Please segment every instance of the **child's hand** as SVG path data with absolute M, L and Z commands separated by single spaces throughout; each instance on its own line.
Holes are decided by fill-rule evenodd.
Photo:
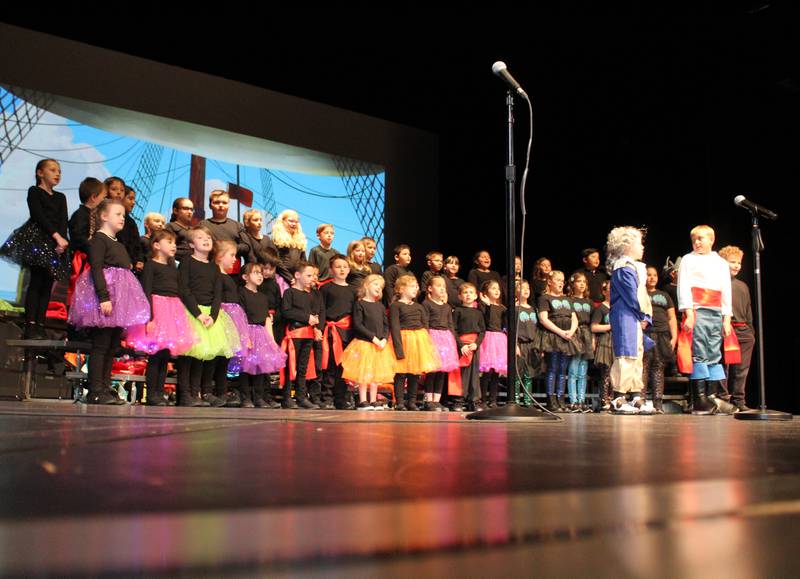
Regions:
M 101 303 L 100 304 L 101 313 L 106 316 L 110 316 L 112 313 L 113 308 L 112 306 L 112 302 L 110 301 L 105 301 Z
M 253 348 L 253 344 L 252 340 L 248 339 L 247 344 L 247 348 L 248 350 Z
M 642 330 L 645 330 L 648 326 L 649 325 L 647 321 L 645 320 L 640 321 L 640 323 Z
M 212 326 L 214 322 L 210 315 L 205 314 L 201 314 L 197 319 L 202 323 L 204 327 L 208 328 Z
M 146 324 L 146 334 L 152 334 L 155 328 L 155 324 L 154 321 L 151 321 Z
M 469 349 L 474 352 L 475 351 L 479 348 L 478 347 L 477 343 L 473 343 L 468 345 Z
M 484 303 L 486 305 L 491 305 L 491 301 L 489 299 L 485 294 L 481 292 L 479 295 L 480 301 Z
M 695 313 L 693 309 L 685 310 L 684 327 L 688 330 L 692 330 L 695 323 Z
M 316 315 L 313 315 L 313 314 L 309 316 L 309 325 L 311 326 L 315 326 L 319 324 L 319 317 Z
M 521 351 L 518 345 L 516 348 L 516 356 L 521 357 Z
M 322 341 L 323 335 L 321 331 L 318 328 L 314 328 L 314 340 L 320 342 Z
M 386 347 L 387 343 L 387 339 L 384 338 L 379 341 L 379 349 L 382 350 Z

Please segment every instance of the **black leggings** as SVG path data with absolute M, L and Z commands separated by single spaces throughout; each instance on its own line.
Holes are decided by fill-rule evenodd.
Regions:
M 192 398 L 197 398 L 199 393 L 206 394 L 212 394 L 213 380 L 216 364 L 216 359 L 205 361 L 186 356 L 179 356 L 177 363 L 177 372 L 178 370 L 177 384 L 178 396 L 188 396 Z
M 265 386 L 267 375 L 265 374 L 261 374 L 253 375 L 241 372 L 239 376 L 239 386 L 242 402 L 249 400 L 255 403 L 259 399 L 264 399 Z
M 444 386 L 448 378 L 448 373 L 444 372 L 434 372 L 436 373 L 431 373 L 426 376 L 425 389 L 426 393 L 441 394 Z
M 403 388 L 407 380 L 408 404 L 416 404 L 418 387 L 420 376 L 415 374 L 397 373 L 399 374 L 395 374 L 394 383 L 395 405 L 401 405 L 404 403 Z
M 30 278 L 27 292 L 24 300 L 25 314 L 25 319 L 27 323 L 33 323 L 44 324 L 54 279 L 45 268 L 35 267 L 30 267 Z
M 157 399 L 159 397 L 163 397 L 164 393 L 164 386 L 168 369 L 168 366 L 171 355 L 168 349 L 163 349 L 156 353 L 149 356 L 145 375 L 146 381 L 148 401 Z M 137 399 L 141 400 L 141 396 L 137 395 Z
M 119 346 L 122 334 L 122 328 L 112 327 L 114 328 L 95 328 L 91 329 L 92 351 L 88 363 L 88 376 L 90 392 L 95 395 L 111 388 L 111 373 L 115 352 Z

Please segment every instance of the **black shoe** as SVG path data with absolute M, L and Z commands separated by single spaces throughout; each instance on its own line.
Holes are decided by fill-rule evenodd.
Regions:
M 270 407 L 268 405 L 263 399 L 256 397 L 254 401 L 254 406 L 257 408 L 266 408 Z
M 255 404 L 249 399 L 243 399 L 240 404 L 240 408 L 246 408 L 250 409 L 255 407 Z
M 220 407 L 225 406 L 226 400 L 218 397 L 211 393 L 207 393 L 202 395 L 202 400 L 208 403 L 209 406 L 214 407 Z
M 417 404 L 413 402 L 409 402 L 406 406 L 407 410 L 410 411 L 418 411 L 420 410 L 417 405 Z
M 280 403 L 276 402 L 275 400 L 270 397 L 271 398 L 264 398 L 263 400 L 266 408 L 272 409 L 276 409 L 281 407 Z
M 152 397 L 148 397 L 146 404 L 148 406 L 158 406 L 163 407 L 167 406 L 167 402 L 165 398 L 161 396 Z
M 294 399 L 290 398 L 289 398 L 285 400 L 284 400 L 281 406 L 284 409 L 296 409 L 299 407 L 298 406 Z
M 301 409 L 319 409 L 319 407 L 307 398 L 302 398 L 297 400 L 297 406 Z
M 194 400 L 190 395 L 186 394 L 182 395 L 180 395 L 178 401 L 178 406 L 185 407 L 189 407 L 193 405 Z
M 554 394 L 550 394 L 547 398 L 546 406 L 545 407 L 548 411 L 553 412 L 558 412 L 558 403 Z
M 717 409 L 717 413 L 727 415 L 731 414 L 735 414 L 738 410 L 736 406 L 725 400 L 719 397 L 713 395 L 707 397 L 712 403 L 716 405 Z
M 461 402 L 457 402 L 453 404 L 451 412 L 463 412 L 464 410 L 464 406 Z
M 116 396 L 104 391 L 96 394 L 89 393 L 86 398 L 86 403 L 95 405 L 117 405 L 116 401 L 120 399 Z
M 111 404 L 118 405 L 126 405 L 127 401 L 124 399 L 120 398 L 116 391 L 110 388 L 105 391 L 106 393 L 114 398 L 114 402 Z
M 237 392 L 231 392 L 226 395 L 225 400 L 225 407 L 241 407 L 241 398 Z

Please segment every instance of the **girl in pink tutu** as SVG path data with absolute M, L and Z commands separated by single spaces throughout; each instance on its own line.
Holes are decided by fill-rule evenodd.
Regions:
M 501 291 L 499 283 L 494 280 L 488 280 L 483 283 L 480 294 L 479 307 L 484 315 L 486 332 L 480 347 L 480 362 L 482 399 L 489 408 L 496 407 L 499 382 L 499 375 L 507 375 L 507 337 L 504 330 L 507 326 L 507 309 L 501 302 Z
M 169 230 L 156 230 L 150 237 L 151 257 L 144 265 L 140 279 L 145 295 L 150 303 L 151 309 L 150 321 L 145 324 L 131 327 L 127 330 L 126 341 L 135 349 L 149 354 L 146 373 L 147 405 L 154 406 L 165 406 L 164 387 L 170 357 L 183 355 L 199 340 L 189 321 L 188 314 L 180 298 L 178 283 L 178 272 L 173 260 L 176 252 L 176 235 Z
M 246 314 L 248 324 L 246 338 L 243 338 L 244 349 L 241 360 L 241 371 L 239 375 L 239 386 L 242 399 L 242 407 L 277 408 L 281 406 L 272 399 L 268 387 L 265 391 L 268 374 L 277 372 L 285 366 L 287 356 L 276 343 L 268 330 L 269 322 L 269 298 L 257 289 L 263 282 L 262 265 L 254 263 L 249 263 L 244 266 L 242 277 L 246 285 L 239 290 L 241 303 Z
M 121 201 L 106 199 L 98 207 L 97 214 L 101 225 L 89 242 L 89 262 L 92 269 L 84 271 L 77 280 L 67 322 L 78 328 L 91 328 L 92 350 L 88 365 L 89 391 L 87 401 L 92 404 L 111 404 L 124 403 L 111 390 L 111 372 L 114 351 L 118 348 L 124 328 L 145 324 L 150 320 L 150 306 L 141 286 L 131 271 L 131 260 L 124 246 L 115 237 L 125 226 L 125 208 Z
M 428 314 L 429 322 L 429 333 L 442 361 L 437 371 L 427 374 L 425 380 L 425 403 L 424 410 L 429 411 L 443 411 L 447 409 L 441 404 L 442 393 L 448 378 L 448 373 L 459 368 L 459 355 L 456 341 L 452 307 L 448 304 L 448 292 L 445 278 L 441 276 L 434 276 L 429 278 L 427 285 L 427 298 L 423 304 Z

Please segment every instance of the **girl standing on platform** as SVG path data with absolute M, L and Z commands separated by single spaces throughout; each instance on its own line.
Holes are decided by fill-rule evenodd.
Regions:
M 571 340 L 574 347 L 575 353 L 571 359 L 568 370 L 568 388 L 571 412 L 590 412 L 586 404 L 586 389 L 589 360 L 594 358 L 594 342 L 590 327 L 592 307 L 587 278 L 583 273 L 577 272 L 572 274 L 569 280 L 569 294 L 572 308 L 578 320 L 578 327 Z
M 170 357 L 184 355 L 198 340 L 180 296 L 178 280 L 178 272 L 172 260 L 176 251 L 176 239 L 174 233 L 164 230 L 156 230 L 150 236 L 151 258 L 145 263 L 140 279 L 145 295 L 150 303 L 151 311 L 150 321 L 145 324 L 132 327 L 126 332 L 126 342 L 137 350 L 145 352 L 149 355 L 146 370 L 147 406 L 166 406 L 164 388 Z
M 423 304 L 429 319 L 429 333 L 441 360 L 441 364 L 436 372 L 429 373 L 425 379 L 425 411 L 442 411 L 447 409 L 440 403 L 444 386 L 447 382 L 449 373 L 459 369 L 459 355 L 456 341 L 452 307 L 447 302 L 447 289 L 445 278 L 441 276 L 435 276 L 428 279 L 427 290 L 427 298 Z
M 486 332 L 480 348 L 481 393 L 484 403 L 490 408 L 496 407 L 499 384 L 499 375 L 507 375 L 507 337 L 505 331 L 507 324 L 507 308 L 501 304 L 501 291 L 499 282 L 492 280 L 483 283 L 480 294 L 479 309 L 483 312 L 486 328 Z
M 237 333 L 234 323 L 225 311 L 220 311 L 223 293 L 223 281 L 219 266 L 210 259 L 213 246 L 212 234 L 202 226 L 190 229 L 187 235 L 192 254 L 182 260 L 179 269 L 179 285 L 182 301 L 191 314 L 190 320 L 199 338 L 198 342 L 178 360 L 178 401 L 180 406 L 222 406 L 226 402 L 212 394 L 212 383 L 215 366 L 214 359 L 220 356 L 227 358 L 233 357 L 234 351 L 229 337 Z
M 532 280 L 532 290 L 535 301 L 536 300 L 547 291 L 549 276 L 552 269 L 551 263 L 549 259 L 545 257 L 540 257 L 535 262 Z
M 501 277 L 498 272 L 490 269 L 492 262 L 489 252 L 485 250 L 480 250 L 475 254 L 473 263 L 475 267 L 469 271 L 467 281 L 482 291 L 484 284 L 489 281 L 496 281 L 500 288 Z
M 360 240 L 355 240 L 350 242 L 347 249 L 347 259 L 349 266 L 349 273 L 347 279 L 347 283 L 356 288 L 361 288 L 365 279 L 372 271 L 366 258 L 366 253 L 365 244 Z
M 576 352 L 571 341 L 578 327 L 578 319 L 572 308 L 570 301 L 563 293 L 564 273 L 554 269 L 549 275 L 547 292 L 539 298 L 538 305 L 540 329 L 538 349 L 545 354 L 547 361 L 547 376 L 546 380 L 548 400 L 547 405 L 549 411 L 566 412 L 564 397 L 568 368 L 571 356 Z
M 381 275 L 371 274 L 365 278 L 362 288 L 363 297 L 355 303 L 353 311 L 353 322 L 354 338 L 344 351 L 342 358 L 342 378 L 355 383 L 359 391 L 359 410 L 383 409 L 376 402 L 378 384 L 393 382 L 395 374 L 395 359 L 393 349 L 388 347 L 389 325 L 382 299 L 385 282 Z
M 106 199 L 98 207 L 98 218 L 101 224 L 89 242 L 89 261 L 91 269 L 83 272 L 77 280 L 67 322 L 78 328 L 91 328 L 92 351 L 88 364 L 89 392 L 87 402 L 93 404 L 125 404 L 111 391 L 111 372 L 114 356 L 125 328 L 147 323 L 150 319 L 150 306 L 141 286 L 131 271 L 131 261 L 124 246 L 115 237 L 125 226 L 125 208 L 121 201 Z
M 66 197 L 54 189 L 61 181 L 61 171 L 59 163 L 52 159 L 44 159 L 37 163 L 35 171 L 36 184 L 28 190 L 27 202 L 31 217 L 10 236 L 0 250 L 0 256 L 30 271 L 30 279 L 25 299 L 25 338 L 45 338 L 44 323 L 54 280 L 68 280 L 70 272 L 70 263 L 68 253 L 68 218 Z
M 269 389 L 265 389 L 269 374 L 277 372 L 285 366 L 287 356 L 275 342 L 268 330 L 269 299 L 266 295 L 258 291 L 258 287 L 263 281 L 262 266 L 255 263 L 247 263 L 244 268 L 242 277 L 246 285 L 239 290 L 241 302 L 246 313 L 248 325 L 243 343 L 246 348 L 241 360 L 241 371 L 239 377 L 239 386 L 242 397 L 242 407 L 277 408 L 281 406 L 272 399 Z
M 540 370 L 541 366 L 541 355 L 536 348 L 536 340 L 538 333 L 537 325 L 538 319 L 535 309 L 529 303 L 531 292 L 530 285 L 525 279 L 517 284 L 518 302 L 518 326 L 517 330 L 518 340 L 517 348 L 518 364 L 518 374 L 524 387 L 522 391 L 522 401 L 529 406 L 533 404 L 533 380 Z
M 595 336 L 595 346 L 594 365 L 599 369 L 600 377 L 599 395 L 600 399 L 599 404 L 601 410 L 609 410 L 613 392 L 610 379 L 610 371 L 614 358 L 609 313 L 610 315 L 610 280 L 605 280 L 602 285 L 603 302 L 592 312 L 591 325 L 591 330 Z
M 465 281 L 457 276 L 460 269 L 460 262 L 457 256 L 451 256 L 446 257 L 444 266 L 445 274 L 445 279 L 447 286 L 448 302 L 452 308 L 458 307 L 461 303 L 459 296 L 459 289 Z
M 419 410 L 416 403 L 418 386 L 421 375 L 437 371 L 442 365 L 441 359 L 428 331 L 429 320 L 426 309 L 414 300 L 419 293 L 419 287 L 415 277 L 409 274 L 399 276 L 394 284 L 395 299 L 390 306 L 389 315 L 392 343 L 397 360 L 394 379 L 395 410 Z M 403 406 L 403 389 L 407 383 L 408 402 Z
M 299 215 L 295 210 L 287 209 L 279 214 L 272 226 L 272 240 L 278 252 L 281 263 L 278 269 L 279 273 L 289 285 L 294 284 L 294 275 L 301 262 L 306 262 L 306 255 L 307 239 L 301 227 Z

